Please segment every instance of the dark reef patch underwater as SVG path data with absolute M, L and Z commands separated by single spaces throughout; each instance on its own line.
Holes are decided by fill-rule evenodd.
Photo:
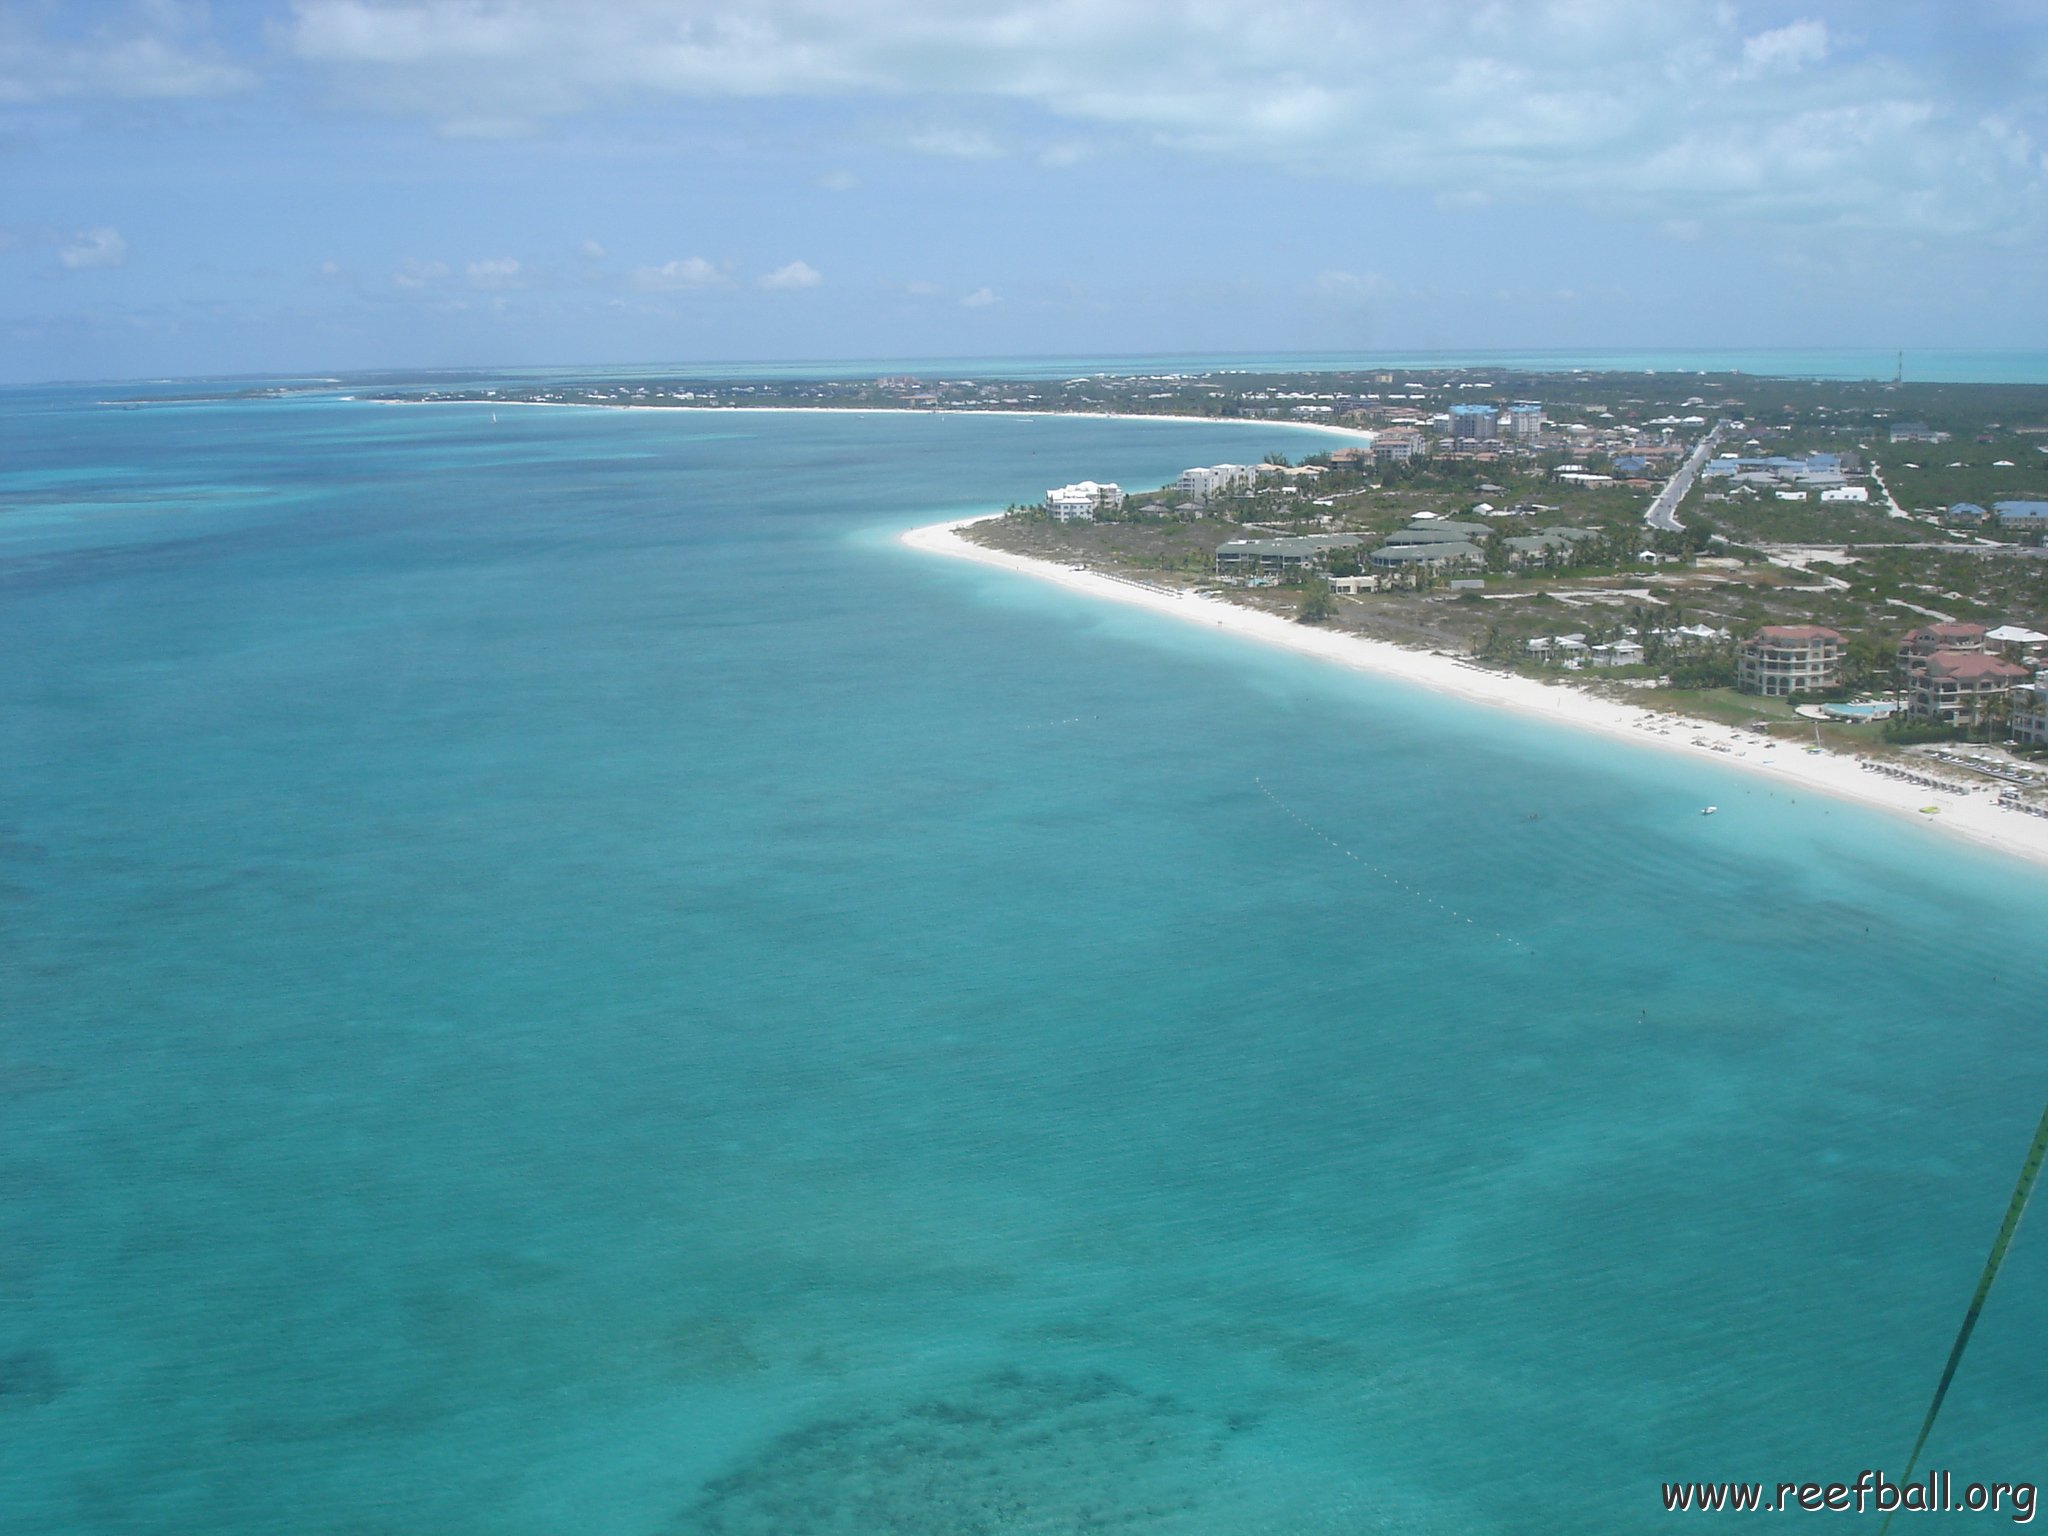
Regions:
M 1216 1503 L 1223 1479 L 1192 1480 L 1191 1474 L 1217 1471 L 1234 1426 L 1170 1399 L 1143 1394 L 1105 1374 L 1071 1376 L 1005 1371 L 981 1379 L 941 1398 L 920 1400 L 894 1412 L 823 1421 L 783 1434 L 736 1469 L 714 1480 L 673 1528 L 673 1536 L 870 1536 L 883 1532 L 912 1536 L 980 1536 L 985 1533 L 1046 1531 L 1152 1532 L 1172 1529 L 1176 1518 Z

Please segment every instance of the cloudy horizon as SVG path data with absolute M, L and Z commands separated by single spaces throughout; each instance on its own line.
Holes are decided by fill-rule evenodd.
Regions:
M 1407 10 L 1335 0 L 1008 0 L 970 12 L 929 0 L 862 9 L 837 0 L 563 5 L 534 0 L 338 0 L 70 5 L 0 4 L 0 155 L 12 193 L 0 215 L 2 379 L 831 357 L 1656 347 L 2025 347 L 2047 345 L 2039 244 L 2048 215 L 2043 22 L 2021 5 L 1624 4 L 1601 0 Z

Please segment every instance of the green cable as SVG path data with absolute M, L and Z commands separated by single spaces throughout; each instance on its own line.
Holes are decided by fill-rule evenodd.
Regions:
M 1991 1288 L 2001 1266 L 2048 1153 L 2048 1109 L 2044 1111 L 2021 1170 L 2003 1220 L 1929 1406 L 1900 1483 L 1909 1484 Z M 1879 1536 L 1887 1534 L 1896 1509 L 1887 1513 L 1879 1529 Z

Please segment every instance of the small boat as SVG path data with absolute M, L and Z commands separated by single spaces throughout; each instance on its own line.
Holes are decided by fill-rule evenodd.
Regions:
M 1717 814 L 1718 806 L 1709 805 L 1701 810 L 1700 814 L 1704 816 L 1709 816 Z

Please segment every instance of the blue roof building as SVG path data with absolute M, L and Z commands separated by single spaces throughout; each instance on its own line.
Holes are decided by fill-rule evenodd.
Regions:
M 1453 439 L 1487 439 L 1495 436 L 1498 412 L 1494 406 L 1460 404 L 1451 406 L 1449 413 Z
M 2003 500 L 1992 503 L 1992 511 L 2005 521 L 2048 521 L 2048 501 L 2038 500 Z

